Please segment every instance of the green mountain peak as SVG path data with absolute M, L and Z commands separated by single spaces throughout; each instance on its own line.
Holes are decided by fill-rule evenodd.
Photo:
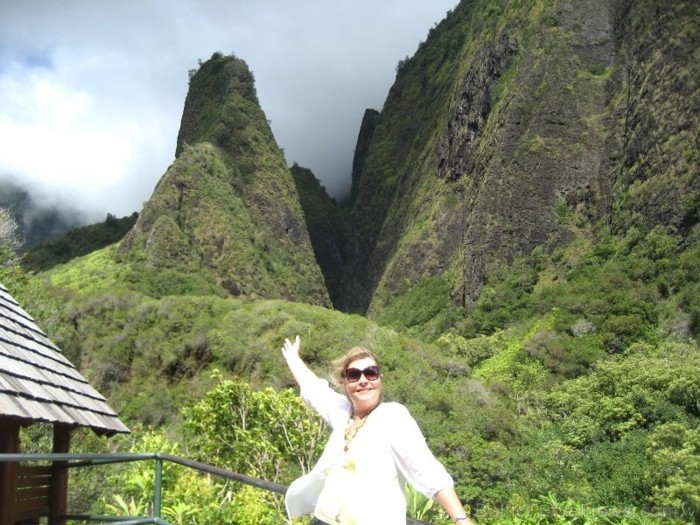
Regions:
M 158 183 L 134 227 L 122 241 L 119 251 L 120 260 L 142 267 L 145 276 L 154 269 L 172 273 L 172 288 L 152 293 L 174 293 L 200 285 L 186 283 L 194 277 L 209 284 L 201 288 L 210 294 L 212 283 L 219 293 L 250 298 L 281 298 L 326 306 L 330 303 L 321 272 L 314 257 L 297 191 L 281 150 L 277 145 L 255 94 L 253 77 L 244 61 L 216 53 L 191 77 L 189 92 L 185 102 L 176 159 Z

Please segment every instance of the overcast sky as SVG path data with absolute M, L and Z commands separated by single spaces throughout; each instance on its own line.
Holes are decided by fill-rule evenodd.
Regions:
M 38 198 L 75 206 L 94 220 L 103 220 L 108 212 L 120 217 L 140 210 L 173 159 L 178 129 L 188 85 L 188 72 L 217 51 L 244 59 L 255 75 L 258 98 L 287 161 L 312 169 L 331 195 L 339 197 L 349 189 L 352 154 L 365 108 L 381 109 L 394 78 L 397 61 L 413 54 L 432 28 L 459 0 L 0 0 L 0 178 L 9 178 L 31 189 Z

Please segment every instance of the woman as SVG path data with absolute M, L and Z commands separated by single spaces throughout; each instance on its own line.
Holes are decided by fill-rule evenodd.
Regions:
M 382 377 L 377 357 L 366 348 L 356 347 L 334 363 L 334 379 L 344 394 L 339 394 L 307 367 L 299 355 L 300 340 L 298 335 L 294 341 L 285 340 L 282 353 L 301 391 L 301 397 L 332 427 L 332 433 L 318 462 L 311 472 L 294 481 L 287 491 L 285 503 L 290 517 L 299 516 L 313 512 L 316 523 L 332 525 L 406 525 L 405 481 L 409 482 L 415 489 L 440 503 L 456 525 L 474 525 L 467 516 L 454 490 L 452 478 L 431 453 L 416 422 L 403 405 L 391 402 L 381 402 Z

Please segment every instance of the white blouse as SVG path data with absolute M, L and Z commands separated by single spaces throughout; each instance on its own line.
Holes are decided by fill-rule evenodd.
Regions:
M 312 471 L 294 481 L 287 490 L 285 502 L 289 517 L 299 516 L 313 512 L 316 517 L 332 525 L 406 525 L 405 480 L 430 499 L 439 491 L 453 486 L 453 479 L 429 449 L 415 420 L 404 406 L 398 403 L 382 403 L 370 414 L 345 451 L 344 431 L 351 422 L 352 406 L 348 398 L 334 391 L 325 380 L 317 379 L 301 386 L 301 395 L 305 402 L 325 419 L 332 429 L 332 433 L 319 460 Z

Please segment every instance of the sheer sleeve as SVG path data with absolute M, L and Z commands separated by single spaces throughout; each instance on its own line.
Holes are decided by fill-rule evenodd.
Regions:
M 442 464 L 433 456 L 417 423 L 404 406 L 398 403 L 387 403 L 390 407 L 390 411 L 387 410 L 387 425 L 390 446 L 395 463 L 403 476 L 417 491 L 429 498 L 433 498 L 436 493 L 445 488 L 453 487 L 453 480 Z
M 351 412 L 351 404 L 345 395 L 340 394 L 330 387 L 328 381 L 316 377 L 314 380 L 305 381 L 301 386 L 300 394 L 304 402 L 317 413 L 334 429 L 347 424 L 347 420 Z

